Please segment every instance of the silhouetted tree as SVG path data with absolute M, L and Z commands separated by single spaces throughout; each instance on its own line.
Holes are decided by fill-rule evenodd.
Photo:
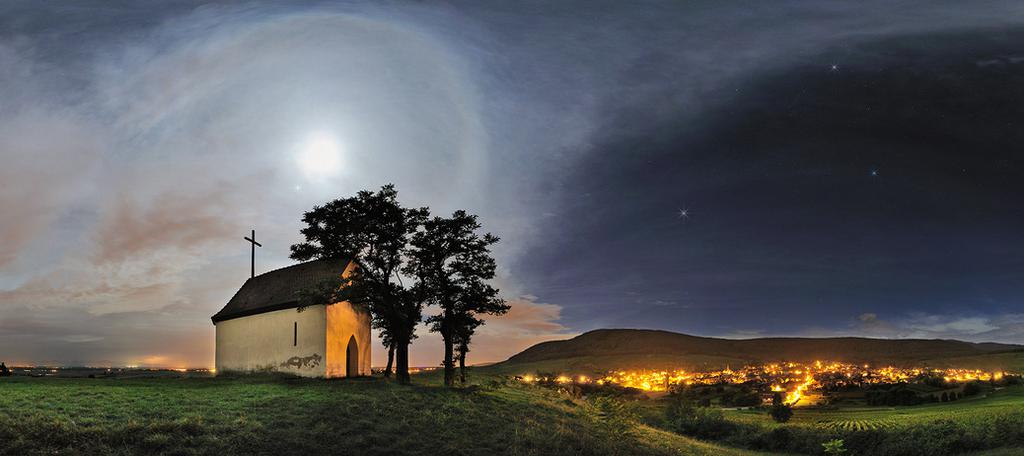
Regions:
M 408 239 L 423 222 L 429 212 L 426 208 L 410 209 L 402 207 L 397 200 L 397 191 L 390 183 L 376 192 L 362 190 L 354 197 L 335 200 L 306 212 L 302 219 L 306 226 L 301 231 L 306 241 L 291 246 L 291 258 L 301 261 L 326 258 L 333 259 L 350 259 L 357 265 L 348 277 L 321 284 L 319 292 L 327 294 L 322 302 L 348 301 L 369 311 L 372 317 L 374 326 L 384 329 L 390 337 L 395 351 L 397 381 L 404 383 L 409 382 L 408 347 L 415 335 L 414 331 L 422 317 L 423 302 L 413 290 L 405 285 L 400 275 L 408 249 Z
M 721 398 L 723 405 L 742 407 L 756 406 L 761 404 L 761 397 L 759 393 L 744 386 L 740 386 L 735 388 L 731 388 L 722 395 Z
M 469 345 L 476 328 L 484 323 L 483 320 L 474 317 L 468 314 L 460 314 L 462 321 L 456 327 L 455 335 L 456 355 L 459 365 L 459 381 L 464 384 L 466 381 L 466 368 L 465 363 L 467 354 L 469 351 Z
M 783 397 L 780 393 L 777 392 L 773 394 L 772 405 L 769 410 L 769 413 L 773 420 L 780 423 L 785 423 L 792 417 L 793 413 L 791 406 L 785 404 Z
M 0 362 L 0 377 L 12 376 L 12 373 L 6 365 L 2 362 Z
M 413 293 L 428 302 L 440 307 L 441 313 L 427 318 L 430 330 L 441 334 L 444 345 L 444 380 L 446 387 L 454 383 L 454 371 L 455 347 L 460 349 L 460 365 L 463 366 L 473 330 L 484 322 L 476 316 L 483 314 L 504 314 L 510 307 L 498 296 L 498 290 L 486 282 L 495 276 L 496 265 L 489 248 L 500 240 L 491 234 L 478 235 L 476 231 L 482 227 L 475 216 L 460 210 L 453 213 L 450 218 L 434 217 L 423 222 L 423 228 L 412 235 L 410 243 L 409 260 L 404 270 L 406 274 L 418 278 Z
M 386 378 L 390 378 L 392 374 L 395 351 L 394 342 L 388 333 L 382 329 L 380 334 L 381 334 L 382 343 L 388 351 L 388 356 L 386 366 L 383 375 Z

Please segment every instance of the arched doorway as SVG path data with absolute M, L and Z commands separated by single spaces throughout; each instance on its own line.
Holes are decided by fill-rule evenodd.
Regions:
M 347 346 L 346 357 L 346 377 L 354 377 L 359 375 L 359 359 L 358 361 L 359 354 L 358 345 L 353 335 L 351 336 Z

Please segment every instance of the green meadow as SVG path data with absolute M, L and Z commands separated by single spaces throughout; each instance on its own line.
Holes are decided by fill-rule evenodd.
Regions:
M 17 377 L 0 379 L 0 455 L 107 454 L 228 455 L 232 454 L 471 455 L 748 455 L 757 453 L 723 447 L 629 421 L 624 422 L 580 400 L 572 400 L 552 390 L 490 381 L 471 387 L 446 390 L 430 376 L 415 376 L 413 386 L 402 386 L 379 379 L 324 380 L 259 377 L 237 378 L 39 378 Z
M 795 407 L 793 417 L 786 423 L 776 423 L 763 409 L 755 408 L 699 411 L 694 420 L 681 425 L 666 418 L 667 400 L 646 402 L 641 408 L 641 415 L 648 424 L 694 437 L 706 439 L 728 446 L 791 454 L 823 454 L 822 443 L 837 439 L 843 440 L 844 454 L 857 455 L 930 456 L 965 454 L 992 455 L 1024 455 L 1024 386 L 1012 386 L 989 391 L 981 395 L 943 403 L 929 403 L 912 406 L 879 407 L 857 406 L 827 407 Z
M 823 454 L 821 443 L 842 438 L 848 455 L 918 455 L 971 454 L 993 456 L 1024 454 L 1024 386 L 1008 387 L 954 402 L 902 407 L 797 408 L 790 422 L 774 423 L 762 409 L 715 411 L 694 427 L 682 429 L 666 418 L 667 399 L 601 401 L 537 386 L 519 384 L 494 375 L 480 375 L 472 386 L 452 389 L 441 388 L 436 373 L 414 376 L 414 385 L 403 386 L 378 378 L 323 380 L 276 377 L 198 378 L 40 378 L 18 377 L 0 379 L 0 455 L 109 454 L 228 455 L 232 454 L 587 455 L 704 455 Z

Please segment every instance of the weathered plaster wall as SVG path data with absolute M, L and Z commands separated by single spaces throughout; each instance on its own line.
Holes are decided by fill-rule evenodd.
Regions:
M 283 372 L 310 377 L 324 377 L 326 372 L 326 310 L 324 305 L 307 306 L 301 313 L 294 309 L 286 309 L 223 321 L 216 323 L 216 341 L 215 364 L 218 372 L 239 371 L 270 371 Z M 293 326 L 296 322 L 298 326 L 297 345 L 293 345 Z
M 326 306 L 327 324 L 326 377 L 346 377 L 346 355 L 349 338 L 354 335 L 359 349 L 359 375 L 371 375 L 371 347 L 370 316 L 364 312 L 357 311 L 347 301 Z

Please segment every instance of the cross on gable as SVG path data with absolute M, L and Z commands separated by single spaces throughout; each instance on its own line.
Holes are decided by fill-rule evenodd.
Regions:
M 251 237 L 244 237 L 245 240 L 250 242 L 252 251 L 251 258 L 251 278 L 255 276 L 255 249 L 257 246 L 262 247 L 262 245 L 255 240 L 255 232 L 253 229 L 251 232 Z

